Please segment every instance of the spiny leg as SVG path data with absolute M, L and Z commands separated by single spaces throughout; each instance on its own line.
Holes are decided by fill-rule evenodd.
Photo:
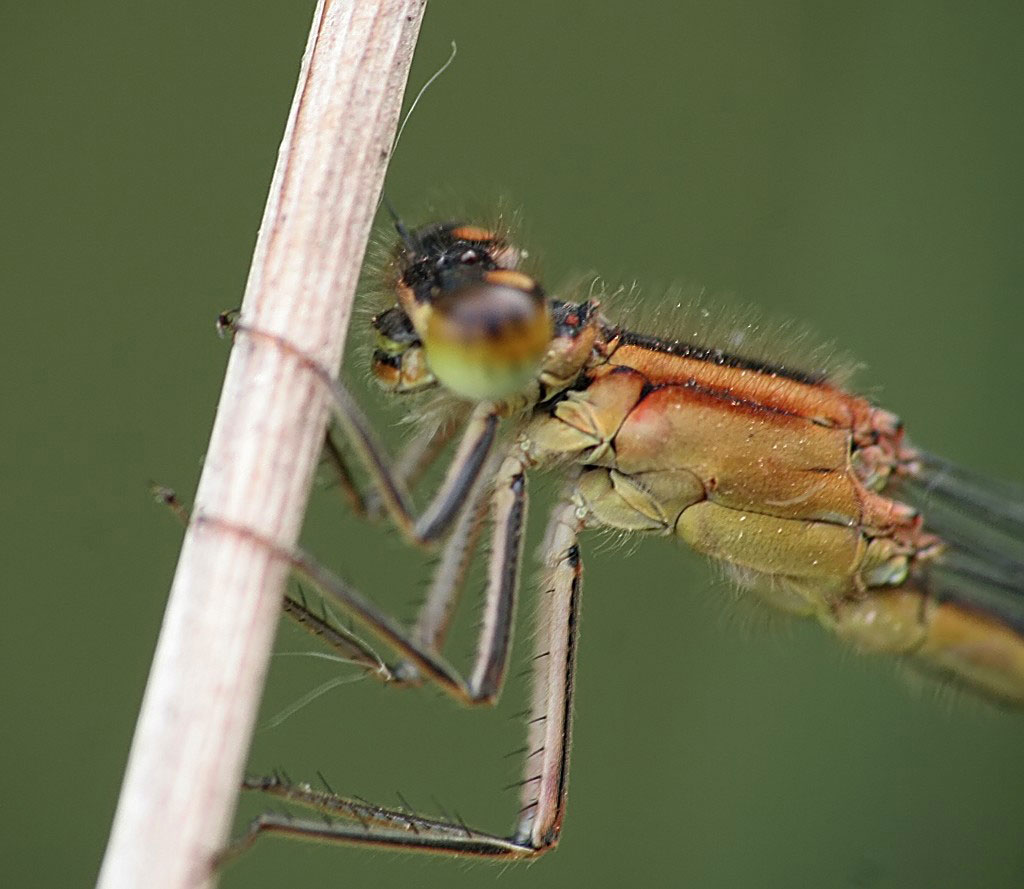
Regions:
M 359 607 L 342 604 L 364 617 L 372 628 L 392 641 L 413 665 L 401 664 L 401 675 L 386 666 L 366 645 L 312 612 L 305 604 L 292 600 L 284 604 L 287 615 L 348 658 L 363 664 L 382 680 L 416 682 L 419 678 L 415 664 L 466 703 L 483 703 L 492 699 L 500 682 L 508 646 L 507 619 L 498 621 L 492 628 L 495 639 L 487 639 L 488 629 L 482 631 L 480 660 L 487 663 L 488 674 L 474 673 L 479 682 L 466 684 L 436 651 L 446 632 L 450 616 L 480 528 L 480 499 L 487 490 L 485 483 L 492 468 L 491 457 L 500 413 L 494 405 L 480 404 L 473 408 L 461 441 L 438 492 L 419 519 L 414 516 L 401 480 L 397 478 L 367 419 L 349 392 L 293 344 L 278 336 L 249 328 L 230 315 L 223 315 L 223 329 L 269 340 L 317 374 L 328 388 L 335 416 L 367 469 L 392 518 L 409 539 L 420 544 L 432 544 L 458 520 L 458 527 L 442 557 L 437 578 L 418 620 L 411 647 L 407 633 L 358 594 Z M 329 448 L 335 467 L 348 482 L 346 487 L 354 497 L 357 492 L 338 449 Z M 496 569 L 491 575 L 505 581 L 517 577 L 519 553 L 517 539 L 513 569 Z M 507 603 L 487 610 L 489 615 L 501 615 L 504 609 L 513 610 L 514 594 L 504 593 Z M 499 582 L 494 582 L 488 602 L 504 596 Z M 342 581 L 335 579 L 340 589 L 348 589 Z M 309 558 L 318 571 L 324 570 Z M 502 557 L 496 552 L 492 563 Z
M 396 476 L 390 462 L 361 409 L 345 387 L 328 377 L 324 377 L 328 385 L 335 417 L 370 475 L 376 491 L 389 515 L 410 542 L 419 545 L 430 545 L 443 536 L 457 517 L 486 462 L 495 441 L 499 419 L 498 409 L 493 404 L 481 403 L 471 413 L 462 437 L 442 482 L 427 507 L 416 517 L 403 484 Z
M 394 461 L 395 473 L 410 490 L 416 485 L 423 475 L 436 461 L 446 446 L 468 419 L 470 412 L 469 404 L 459 403 L 444 417 L 434 424 L 427 434 L 414 436 L 403 448 Z
M 348 823 L 306 821 L 274 813 L 263 814 L 253 822 L 247 834 L 224 851 L 219 858 L 221 864 L 247 848 L 261 832 L 272 832 L 314 840 L 336 841 L 433 852 L 441 854 L 512 858 L 532 857 L 538 851 L 510 839 L 474 831 L 460 822 L 432 819 L 311 788 L 304 784 L 293 785 L 279 777 L 246 778 L 243 788 L 261 791 L 332 816 L 348 818 Z M 466 703 L 491 702 L 504 677 L 516 593 L 526 505 L 524 465 L 518 453 L 504 460 L 493 500 L 496 531 L 484 621 L 473 682 L 467 684 L 453 673 L 451 679 L 461 682 L 466 694 L 475 696 Z M 294 568 L 365 621 L 371 628 L 422 667 L 429 665 L 429 653 L 415 654 L 413 639 L 400 639 L 403 631 L 354 591 L 308 556 L 300 554 L 291 555 L 253 532 L 201 515 L 196 521 L 256 539 L 289 560 Z M 350 640 L 347 635 L 332 639 L 335 628 L 324 618 L 317 617 L 304 605 L 288 599 L 284 611 L 348 656 Z M 159 487 L 155 493 L 184 521 L 188 521 L 187 511 L 171 490 Z
M 364 668 L 368 674 L 385 683 L 402 681 L 395 666 L 387 664 L 370 646 L 349 630 L 339 625 L 328 616 L 325 609 L 323 615 L 318 615 L 311 610 L 299 586 L 301 599 L 294 599 L 286 595 L 283 601 L 283 612 L 286 617 L 334 651 L 342 660 Z
M 373 676 L 385 682 L 399 681 L 395 668 L 388 665 L 362 640 L 353 633 L 330 619 L 325 610 L 320 614 L 316 614 L 306 601 L 300 585 L 299 590 L 300 600 L 285 596 L 283 603 L 283 613 L 303 629 L 323 642 L 344 660 L 363 667 Z M 151 490 L 155 498 L 169 509 L 183 525 L 187 527 L 191 514 L 172 488 L 152 483 Z
M 547 631 L 549 646 L 534 660 L 538 664 L 535 703 L 540 712 L 530 724 L 550 726 L 532 733 L 545 743 L 533 753 L 541 757 L 541 771 L 523 783 L 536 785 L 536 792 L 529 790 L 515 840 L 474 833 L 463 826 L 417 818 L 403 812 L 375 807 L 355 809 L 355 801 L 338 798 L 342 813 L 359 820 L 364 831 L 355 837 L 351 823 L 327 832 L 332 838 L 457 854 L 530 857 L 556 844 L 564 807 L 575 634 L 580 572 L 575 536 L 579 528 L 571 506 L 563 505 L 547 537 L 553 548 L 572 538 L 564 553 L 551 558 L 553 583 L 547 618 L 565 623 L 566 633 Z M 525 455 L 515 448 L 501 466 L 493 494 L 495 524 L 484 616 L 473 672 L 468 683 L 435 652 L 431 651 L 367 599 L 303 553 L 289 553 L 254 532 L 211 517 L 199 517 L 202 522 L 254 538 L 290 561 L 294 570 L 301 573 L 457 699 L 469 704 L 492 703 L 503 685 L 514 617 L 526 506 Z M 439 538 L 460 514 L 474 512 L 465 507 L 484 467 L 495 438 L 500 409 L 487 403 L 476 406 L 442 486 L 419 520 L 414 517 L 407 496 L 354 399 L 347 390 L 287 342 L 269 334 L 238 328 L 254 335 L 270 338 L 318 373 L 329 388 L 334 412 L 376 485 L 393 520 L 411 541 L 423 544 Z M 274 830 L 317 838 L 324 835 L 324 827 L 316 823 L 300 827 L 294 819 L 267 814 L 254 823 L 248 842 L 261 832 Z M 262 778 L 256 785 L 300 803 L 311 791 Z M 323 801 L 309 803 L 322 809 Z
M 513 450 L 498 472 L 492 497 L 494 528 L 484 614 L 471 678 L 468 682 L 446 660 L 368 598 L 302 551 L 289 551 L 251 530 L 214 517 L 199 515 L 194 521 L 258 541 L 289 562 L 295 572 L 316 587 L 324 597 L 358 620 L 376 636 L 413 664 L 420 672 L 462 703 L 473 705 L 492 703 L 501 687 L 507 661 L 518 583 L 526 505 L 525 468 L 521 451 Z
M 465 496 L 433 574 L 430 586 L 415 620 L 413 635 L 424 646 L 436 652 L 442 649 L 479 537 L 485 516 L 490 487 L 502 458 L 492 451 Z M 459 402 L 425 434 L 414 437 L 394 461 L 392 471 L 396 479 L 408 490 L 435 461 L 470 415 L 471 406 Z M 378 518 L 382 510 L 381 497 L 373 488 L 361 494 L 340 446 L 335 440 L 332 430 L 328 429 L 325 440 L 324 459 L 333 472 L 339 489 L 358 517 L 372 520 Z M 332 645 L 329 632 L 321 633 L 318 628 L 323 622 L 301 604 L 291 616 Z M 415 665 L 408 660 L 397 665 L 388 678 L 413 684 L 421 679 Z
M 501 460 L 500 454 L 491 454 L 480 477 L 468 495 L 466 504 L 444 546 L 440 559 L 435 567 L 431 583 L 413 626 L 412 635 L 421 645 L 435 652 L 442 650 L 467 573 L 478 544 L 491 493 L 491 485 L 497 474 Z M 403 661 L 395 667 L 396 674 L 405 680 L 414 681 L 420 677 L 412 661 Z
M 534 663 L 533 717 L 530 722 L 530 750 L 525 765 L 524 801 L 515 835 L 508 838 L 473 830 L 463 823 L 425 817 L 340 796 L 329 789 L 319 791 L 305 784 L 291 784 L 278 777 L 247 779 L 245 786 L 342 820 L 308 820 L 278 813 L 265 813 L 252 822 L 247 833 L 226 850 L 221 860 L 231 858 L 249 846 L 264 832 L 309 840 L 362 845 L 457 856 L 514 859 L 534 858 L 557 845 L 565 809 L 575 655 L 581 590 L 581 564 L 577 542 L 580 521 L 572 504 L 564 501 L 553 511 L 546 538 L 545 562 L 549 571 L 539 604 L 537 648 Z
M 426 598 L 411 633 L 423 648 L 436 653 L 442 647 L 485 516 L 490 484 L 501 456 L 492 454 L 485 472 L 470 494 L 467 506 L 445 544 Z M 387 663 L 364 641 L 329 616 L 322 604 L 319 614 L 308 603 L 300 585 L 299 598 L 285 597 L 283 601 L 283 613 L 298 626 L 325 644 L 344 660 L 364 668 L 374 678 L 388 684 L 416 685 L 422 683 L 422 677 L 414 661 L 407 659 L 393 665 Z M 150 487 L 154 497 L 169 509 L 184 526 L 188 524 L 190 512 L 171 488 L 155 484 Z
M 336 487 L 340 491 L 351 510 L 359 518 L 368 518 L 370 513 L 367 499 L 361 492 L 356 482 L 341 450 L 334 438 L 329 428 L 325 435 L 323 451 L 323 462 L 327 464 L 332 471 Z
M 579 612 L 582 589 L 582 563 L 577 542 L 582 522 L 573 503 L 564 499 L 552 511 L 545 535 L 544 560 L 548 572 L 547 581 L 541 591 L 537 614 L 532 701 L 527 747 L 526 772 L 522 792 L 522 806 L 514 840 L 539 854 L 557 845 L 566 804 Z
M 491 454 L 480 477 L 468 495 L 466 504 L 444 545 L 425 599 L 419 611 L 410 635 L 425 649 L 438 654 L 442 649 L 485 518 L 491 486 L 501 460 L 501 454 Z M 386 664 L 373 653 L 370 659 L 354 658 L 345 639 L 337 640 L 338 626 L 325 614 L 316 614 L 305 601 L 285 600 L 285 614 L 347 659 L 359 661 L 377 678 L 387 682 L 407 684 L 420 684 L 423 678 L 415 663 L 407 659 L 393 665 Z M 346 637 L 353 635 L 343 630 Z
M 393 461 L 393 474 L 407 490 L 413 489 L 422 476 L 436 461 L 448 443 L 467 419 L 469 412 L 467 407 L 459 405 L 447 416 L 433 426 L 427 434 L 414 436 Z M 341 449 L 331 429 L 326 432 L 324 448 L 324 461 L 333 472 L 337 487 L 352 510 L 358 517 L 374 520 L 379 518 L 383 510 L 380 498 L 372 489 L 363 494 L 358 487 Z
M 242 334 L 271 342 L 304 365 L 321 379 L 330 397 L 330 405 L 335 419 L 365 468 L 387 512 L 408 541 L 419 546 L 431 546 L 443 537 L 458 516 L 494 445 L 501 410 L 496 404 L 481 402 L 473 408 L 458 447 L 440 486 L 425 509 L 417 517 L 405 486 L 395 471 L 390 458 L 378 440 L 367 418 L 348 389 L 300 349 L 283 337 L 251 327 L 233 317 L 221 315 L 222 324 L 236 335 Z
M 376 806 L 356 799 L 339 796 L 330 791 L 318 791 L 305 784 L 291 785 L 277 778 L 245 779 L 244 789 L 257 790 L 321 813 L 328 817 L 348 820 L 313 820 L 272 812 L 264 813 L 252 821 L 247 832 L 228 846 L 219 856 L 218 864 L 226 863 L 248 849 L 261 834 L 267 833 L 317 842 L 350 844 L 447 855 L 514 859 L 534 857 L 536 851 L 511 839 L 473 830 L 463 823 L 425 817 L 412 813 Z
M 456 525 L 445 547 L 429 593 L 417 619 L 412 636 L 437 665 L 444 663 L 438 655 L 482 525 L 482 502 L 494 473 L 493 450 L 500 410 L 487 403 L 457 409 L 422 448 L 409 448 L 399 464 L 393 466 L 352 394 L 286 339 L 248 327 L 228 315 L 222 317 L 224 328 L 269 340 L 299 360 L 322 379 L 330 394 L 335 417 L 371 477 L 374 489 L 366 499 L 360 494 L 339 448 L 328 433 L 325 448 L 327 459 L 358 514 L 366 514 L 375 492 L 407 540 L 429 547 Z M 404 483 L 405 474 L 417 474 L 437 456 L 467 414 L 466 428 L 440 488 L 419 518 L 414 515 Z M 286 602 L 286 613 L 305 628 L 337 648 L 337 634 L 326 619 L 315 615 L 302 603 Z M 365 661 L 375 676 L 386 681 L 418 682 L 420 677 L 413 657 L 391 669 L 378 659 Z M 471 693 L 468 685 L 459 680 L 463 693 Z M 442 672 L 452 677 L 455 672 L 448 668 Z M 482 703 L 492 691 L 479 697 Z

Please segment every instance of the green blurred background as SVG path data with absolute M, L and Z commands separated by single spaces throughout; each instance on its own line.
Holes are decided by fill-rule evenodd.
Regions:
M 641 282 L 651 304 L 673 283 L 699 284 L 759 305 L 772 317 L 802 319 L 867 364 L 857 382 L 903 416 L 917 441 L 992 475 L 1020 479 L 1021 399 L 1024 11 L 1020 4 L 880 1 L 838 4 L 705 2 L 605 4 L 447 0 L 429 8 L 411 81 L 421 85 L 458 41 L 459 57 L 414 115 L 388 175 L 391 198 L 415 221 L 430 202 L 443 217 L 507 200 L 522 209 L 530 246 L 551 287 L 593 269 L 615 282 Z M 227 354 L 211 322 L 240 296 L 312 9 L 311 3 L 5 3 L 0 38 L 2 221 L 0 273 L 6 314 L 2 543 L 8 590 L 2 630 L 4 800 L 0 812 L 5 885 L 88 886 L 99 865 L 180 539 L 178 528 L 145 494 L 150 477 L 193 492 Z M 570 806 L 560 851 L 532 866 L 501 867 L 267 840 L 226 873 L 224 886 L 686 886 L 1017 887 L 1024 885 L 1024 718 L 919 688 L 890 663 L 850 655 L 812 626 L 766 623 L 695 557 L 659 540 L 620 550 L 589 539 Z M 257 738 L 250 767 L 312 778 L 319 769 L 340 789 L 392 804 L 398 791 L 427 813 L 439 802 L 479 827 L 506 831 L 514 816 L 517 761 L 501 757 L 521 744 L 522 679 L 513 680 L 497 712 L 462 712 L 429 690 L 397 694 L 360 681 L 332 692 Z M 425 568 L 387 530 L 364 532 L 326 492 L 316 494 L 306 543 L 408 616 Z M 274 658 L 262 722 L 344 669 L 309 658 Z M 309 651 L 309 640 L 283 629 L 278 651 Z M 469 647 L 463 626 L 455 658 Z

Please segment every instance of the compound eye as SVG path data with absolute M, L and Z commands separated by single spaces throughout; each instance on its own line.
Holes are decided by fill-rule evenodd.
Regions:
M 521 391 L 537 373 L 551 343 L 553 328 L 549 304 L 540 288 L 526 275 L 506 270 L 495 270 L 483 274 L 480 278 L 440 295 L 431 305 L 423 330 L 423 339 L 428 362 L 438 381 L 460 396 L 476 400 L 502 399 Z
M 464 252 L 460 257 L 460 263 L 464 265 L 474 265 L 480 260 L 477 251 L 471 249 Z

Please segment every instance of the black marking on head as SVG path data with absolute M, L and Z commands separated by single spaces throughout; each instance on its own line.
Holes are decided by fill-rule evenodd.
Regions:
M 416 245 L 416 250 L 407 250 L 403 260 L 401 282 L 412 290 L 417 302 L 430 302 L 441 292 L 454 290 L 471 280 L 478 280 L 484 272 L 500 268 L 494 257 L 495 250 L 507 246 L 498 238 L 481 240 L 458 237 L 453 233 L 467 227 L 460 223 L 446 222 L 426 226 L 413 233 L 412 237 Z

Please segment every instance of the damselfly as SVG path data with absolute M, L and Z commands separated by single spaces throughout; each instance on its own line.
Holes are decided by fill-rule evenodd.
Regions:
M 379 658 L 369 645 L 298 600 L 287 599 L 284 612 L 382 681 L 394 684 L 431 682 L 466 705 L 491 704 L 502 690 L 512 635 L 527 507 L 527 475 L 535 468 L 562 474 L 565 486 L 547 521 L 521 806 L 514 832 L 506 837 L 475 830 L 458 821 L 424 817 L 274 778 L 249 778 L 245 785 L 330 816 L 306 820 L 268 813 L 256 819 L 237 850 L 264 832 L 437 853 L 502 858 L 533 858 L 557 845 L 565 812 L 582 561 L 578 537 L 587 527 L 675 537 L 721 563 L 740 585 L 779 610 L 811 618 L 858 650 L 891 654 L 1006 705 L 1024 705 L 1024 499 L 1017 490 L 984 479 L 911 445 L 897 416 L 844 389 L 830 373 L 745 353 L 742 335 L 714 343 L 621 327 L 595 297 L 553 299 L 521 267 L 521 253 L 506 235 L 474 225 L 443 223 L 411 231 L 395 221 L 400 238 L 386 274 L 396 304 L 374 316 L 373 375 L 390 393 L 444 392 L 463 430 L 442 483 L 424 511 L 415 512 L 406 482 L 434 457 L 460 425 L 449 420 L 393 464 L 349 391 L 286 342 L 233 319 L 235 335 L 271 339 L 323 378 L 345 446 L 328 441 L 327 452 L 358 509 L 366 508 L 342 456 L 353 451 L 372 483 L 372 494 L 412 545 L 443 545 L 434 580 L 414 626 L 406 627 L 304 553 L 284 553 L 295 569 L 399 656 L 393 664 Z M 484 615 L 471 674 L 463 677 L 442 654 L 457 596 L 489 510 L 492 521 Z

